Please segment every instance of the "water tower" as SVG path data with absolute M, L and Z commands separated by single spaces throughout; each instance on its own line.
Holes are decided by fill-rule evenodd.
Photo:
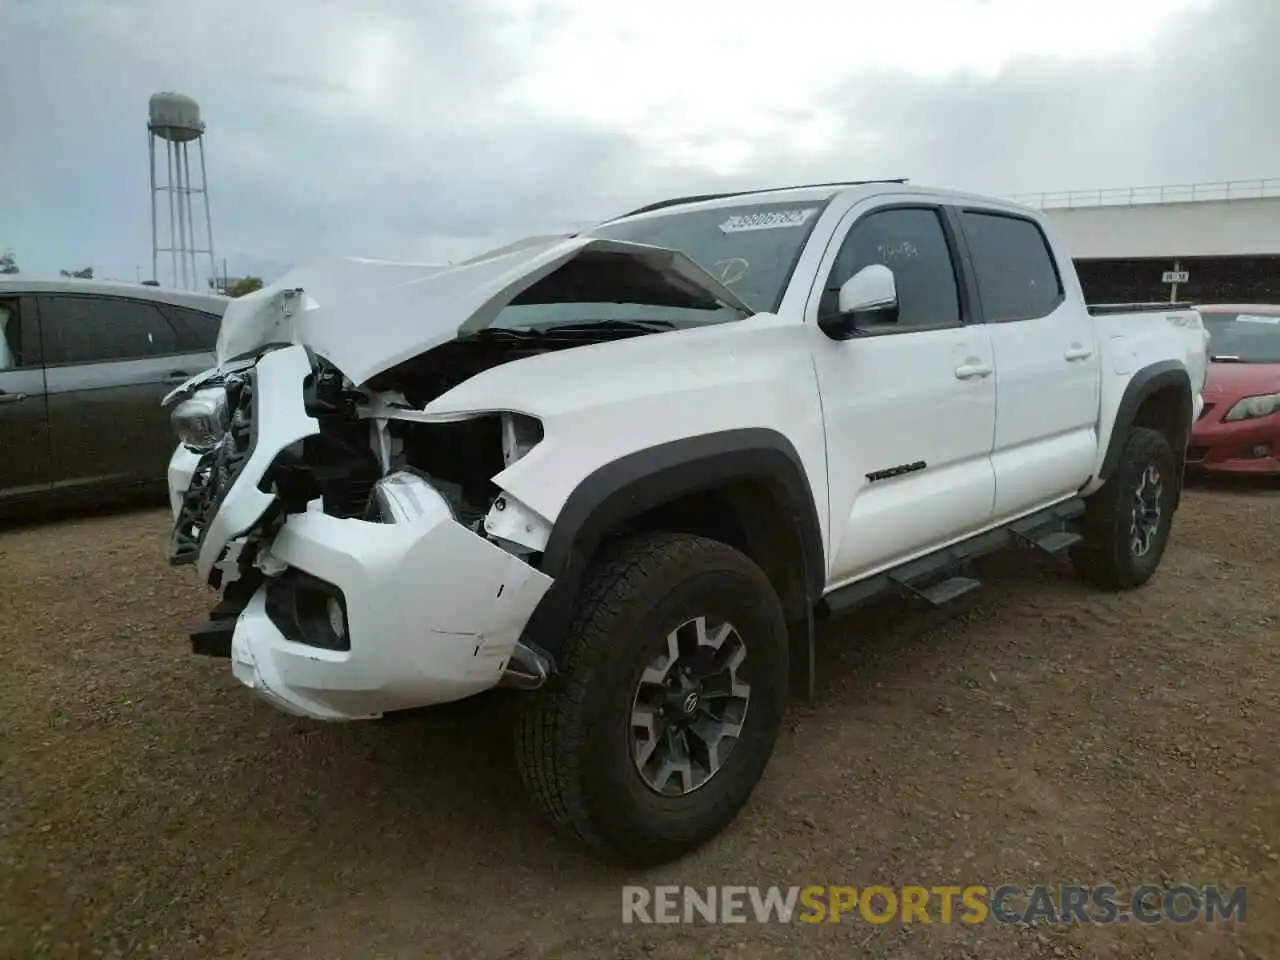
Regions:
M 150 97 L 148 127 L 151 170 L 151 202 L 153 249 L 152 280 L 158 280 L 159 254 L 169 253 L 172 266 L 172 285 L 185 289 L 196 289 L 198 285 L 196 265 L 197 255 L 208 254 L 210 267 L 209 277 L 216 277 L 203 142 L 205 126 L 200 117 L 199 105 L 191 98 L 177 93 L 163 92 Z M 197 246 L 192 194 L 202 194 L 207 245 L 204 249 Z M 198 149 L 200 183 L 197 187 L 192 184 L 188 147 L 194 140 Z M 168 231 L 164 235 L 160 228 L 157 196 L 166 193 L 168 204 Z M 166 164 L 165 183 L 158 183 L 156 140 L 163 141 Z

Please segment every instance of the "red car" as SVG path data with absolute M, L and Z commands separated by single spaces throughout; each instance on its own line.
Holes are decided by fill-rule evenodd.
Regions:
M 1193 470 L 1219 474 L 1280 475 L 1280 305 L 1205 305 L 1198 308 L 1210 335 L 1209 350 L 1211 362 L 1204 392 L 1204 410 L 1193 428 L 1187 463 Z

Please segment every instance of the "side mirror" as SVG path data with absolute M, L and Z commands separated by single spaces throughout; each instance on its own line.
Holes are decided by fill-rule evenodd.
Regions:
M 819 318 L 819 327 L 834 339 L 848 339 L 854 336 L 858 327 L 863 325 L 896 322 L 898 314 L 898 303 L 895 278 L 891 269 L 881 264 L 872 264 L 862 268 L 839 288 L 836 314 Z

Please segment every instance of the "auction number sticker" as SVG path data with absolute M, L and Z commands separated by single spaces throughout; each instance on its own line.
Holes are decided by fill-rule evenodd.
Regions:
M 817 208 L 808 208 L 732 215 L 719 227 L 723 233 L 743 232 L 757 230 L 799 227 L 807 223 Z

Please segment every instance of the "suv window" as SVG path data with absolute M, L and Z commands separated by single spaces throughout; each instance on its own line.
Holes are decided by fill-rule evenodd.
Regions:
M 938 210 L 925 208 L 898 208 L 871 213 L 856 223 L 847 236 L 839 252 L 822 299 L 821 310 L 824 314 L 836 311 L 839 287 L 868 264 L 883 264 L 894 272 L 899 304 L 898 321 L 884 328 L 907 331 L 914 329 L 960 324 L 961 320 L 959 290 L 950 248 Z
M 172 327 L 164 316 L 152 303 L 108 297 L 70 296 L 53 296 L 41 299 L 40 307 L 48 364 L 70 364 L 137 359 L 179 353 L 178 340 Z
M 178 340 L 178 349 L 182 352 L 214 352 L 220 324 L 220 316 L 191 309 L 162 303 L 159 308 L 168 318 L 176 331 Z
M 1051 251 L 1039 226 L 1031 220 L 1002 214 L 964 211 L 962 220 L 976 275 L 980 299 L 988 322 L 1006 322 L 1035 319 L 1052 313 L 1064 298 L 1063 286 Z

